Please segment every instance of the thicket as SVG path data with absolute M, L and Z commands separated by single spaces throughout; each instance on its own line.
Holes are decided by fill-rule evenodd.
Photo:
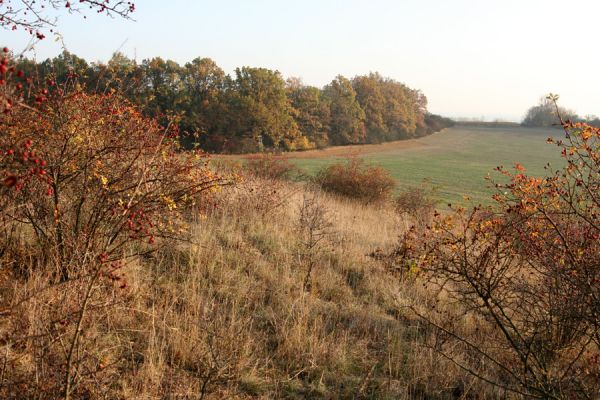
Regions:
M 158 119 L 164 124 L 174 118 L 182 134 L 182 141 L 189 147 L 199 144 L 203 149 L 213 152 L 256 152 L 276 149 L 289 151 L 336 145 L 379 142 L 417 137 L 437 131 L 451 125 L 453 121 L 428 113 L 427 98 L 419 91 L 375 73 L 348 79 L 340 75 L 323 88 L 309 87 L 296 78 L 285 80 L 279 72 L 263 68 L 244 67 L 236 69 L 233 76 L 228 75 L 210 58 L 197 58 L 183 66 L 171 60 L 155 58 L 137 62 L 117 53 L 105 64 L 88 62 L 66 51 L 57 57 L 40 62 L 19 58 L 17 67 L 28 75 L 55 80 L 59 85 L 75 74 L 84 88 L 92 92 L 115 90 L 139 107 L 145 115 Z
M 368 165 L 365 161 L 359 158 L 351 158 L 345 163 L 337 163 L 325 167 L 318 172 L 315 178 L 315 182 L 325 191 L 349 198 L 358 200 L 367 204 L 378 203 L 384 202 L 390 199 L 396 184 L 396 182 L 387 169 L 381 167 Z

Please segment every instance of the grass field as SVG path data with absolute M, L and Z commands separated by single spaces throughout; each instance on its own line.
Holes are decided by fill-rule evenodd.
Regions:
M 382 166 L 388 169 L 399 184 L 398 190 L 411 186 L 419 186 L 425 179 L 435 188 L 440 201 L 456 204 L 466 204 L 464 196 L 468 196 L 476 203 L 489 203 L 492 191 L 485 179 L 486 175 L 499 176 L 493 170 L 497 165 L 512 166 L 516 161 L 525 166 L 530 174 L 545 175 L 544 165 L 549 162 L 554 166 L 561 165 L 561 159 L 556 147 L 545 142 L 548 136 L 560 136 L 563 131 L 552 129 L 465 127 L 460 125 L 420 139 L 376 145 L 350 146 L 288 155 L 292 162 L 312 175 L 324 166 L 354 156 L 361 157 L 373 164 Z

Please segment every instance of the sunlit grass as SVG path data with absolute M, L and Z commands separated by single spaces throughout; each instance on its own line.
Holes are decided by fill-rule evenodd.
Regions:
M 455 127 L 418 140 L 422 146 L 417 146 L 365 154 L 361 156 L 370 162 L 387 168 L 398 183 L 398 190 L 412 186 L 418 186 L 425 180 L 435 188 L 439 200 L 444 203 L 466 204 L 465 195 L 475 203 L 488 203 L 493 190 L 484 178 L 488 175 L 500 178 L 493 170 L 498 165 L 511 166 L 517 162 L 525 166 L 531 175 L 543 175 L 547 173 L 543 167 L 548 163 L 557 166 L 562 162 L 556 147 L 545 143 L 549 136 L 560 136 L 562 131 L 553 129 Z M 330 158 L 315 158 L 291 159 L 294 163 L 311 175 L 326 165 L 344 160 L 340 157 Z

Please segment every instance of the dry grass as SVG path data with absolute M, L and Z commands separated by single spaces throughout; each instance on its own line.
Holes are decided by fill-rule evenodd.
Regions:
M 402 312 L 402 303 L 428 300 L 424 289 L 410 280 L 401 280 L 369 253 L 390 251 L 405 225 L 392 208 L 361 205 L 288 183 L 249 179 L 236 188 L 220 193 L 216 208 L 196 217 L 192 243 L 176 243 L 148 257 L 133 259 L 125 269 L 126 289 L 119 289 L 119 284 L 107 283 L 96 288 L 77 349 L 78 359 L 74 398 L 206 399 L 239 398 L 308 398 L 459 399 L 462 392 L 483 397 L 473 381 L 435 353 L 418 345 L 427 331 Z M 60 398 L 66 345 L 74 331 L 83 281 L 47 287 L 49 270 L 30 268 L 28 276 L 16 276 L 5 267 L 0 280 L 0 310 L 11 310 L 0 314 L 0 398 Z M 310 290 L 303 288 L 306 271 L 299 210 L 306 195 L 327 211 L 330 232 L 315 254 Z

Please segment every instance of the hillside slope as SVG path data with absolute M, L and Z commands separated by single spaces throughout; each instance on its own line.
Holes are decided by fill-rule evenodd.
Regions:
M 88 313 L 78 351 L 89 356 L 83 362 L 94 378 L 82 375 L 76 388 L 78 396 L 117 398 L 374 398 L 425 398 L 432 399 L 453 398 L 471 385 L 471 381 L 450 364 L 418 344 L 426 333 L 402 311 L 401 304 L 425 297 L 424 291 L 409 277 L 369 254 L 382 254 L 391 249 L 407 223 L 385 207 L 368 207 L 330 197 L 295 184 L 248 180 L 235 189 L 226 189 L 215 198 L 217 207 L 196 217 L 192 242 L 182 243 L 135 261 L 125 268 L 126 289 L 105 290 Z M 78 308 L 78 297 L 68 295 L 78 289 L 58 286 L 43 289 L 46 271 L 33 269 L 28 279 L 4 275 L 2 282 L 2 303 L 23 301 L 0 327 L 2 332 L 10 331 L 33 337 L 12 348 L 11 360 L 16 360 L 4 377 L 3 398 L 17 398 L 24 393 L 39 393 L 42 387 L 54 394 L 61 384 L 60 372 L 63 348 L 60 338 L 68 338 L 70 324 L 62 331 L 56 315 Z M 47 383 L 34 385 L 36 375 L 42 376 Z

